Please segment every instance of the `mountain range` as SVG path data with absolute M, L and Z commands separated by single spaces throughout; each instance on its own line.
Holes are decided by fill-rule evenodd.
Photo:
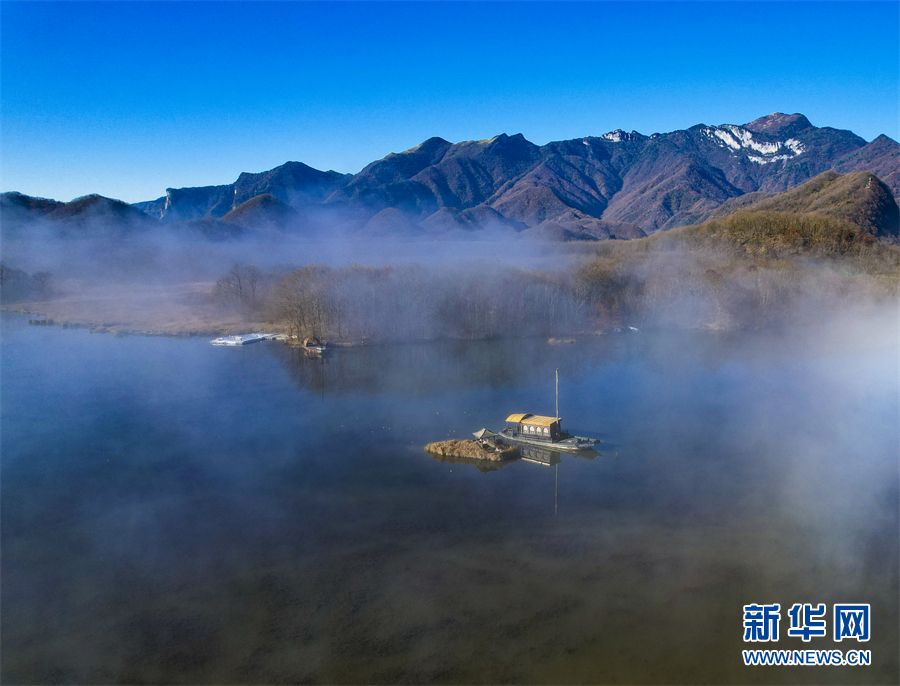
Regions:
M 142 228 L 163 222 L 219 238 L 265 227 L 317 235 L 335 233 L 367 237 L 467 237 L 488 229 L 553 240 L 635 238 L 683 225 L 699 223 L 728 207 L 764 200 L 766 194 L 782 193 L 830 170 L 843 174 L 864 170 L 877 176 L 896 199 L 900 194 L 900 144 L 883 135 L 869 142 L 847 130 L 813 126 L 804 115 L 775 113 L 742 125 L 698 126 L 669 133 L 646 135 L 618 130 L 601 135 L 536 145 L 521 135 L 501 134 L 489 139 L 454 143 L 435 137 L 401 153 L 392 153 L 352 175 L 314 169 L 300 162 L 290 162 L 263 173 L 242 173 L 233 184 L 167 190 L 164 197 L 130 206 L 95 195 L 65 204 L 8 193 L 3 195 L 4 224 L 33 215 L 76 217 L 83 212 L 119 217 Z

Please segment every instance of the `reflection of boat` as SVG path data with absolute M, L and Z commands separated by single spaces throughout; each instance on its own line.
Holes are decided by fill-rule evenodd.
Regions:
M 522 460 L 547 466 L 554 466 L 558 464 L 562 461 L 562 455 L 559 451 L 533 445 L 520 445 L 520 455 Z M 584 450 L 579 451 L 571 456 L 586 459 L 592 461 L 597 457 L 602 457 L 602 454 L 589 448 Z
M 589 448 L 589 449 L 579 451 L 572 456 L 577 457 L 582 459 L 586 459 L 592 461 L 597 457 L 603 457 L 603 454 L 593 449 Z
M 520 445 L 520 456 L 522 461 L 529 462 L 546 466 L 553 466 L 555 473 L 554 514 L 556 514 L 558 509 L 558 492 L 559 488 L 558 475 L 559 465 L 562 461 L 562 456 L 560 452 L 543 447 L 539 447 L 535 445 Z M 579 451 L 571 457 L 585 458 L 592 461 L 595 457 L 603 455 L 592 449 L 588 449 Z
M 252 333 L 248 334 L 220 337 L 212 340 L 212 345 L 229 346 L 239 346 L 246 345 L 266 340 L 282 339 L 287 338 L 283 335 L 268 333 Z
M 548 466 L 553 466 L 561 463 L 561 456 L 559 452 L 554 450 L 550 450 L 532 445 L 522 445 L 520 448 L 521 459 L 525 461 Z

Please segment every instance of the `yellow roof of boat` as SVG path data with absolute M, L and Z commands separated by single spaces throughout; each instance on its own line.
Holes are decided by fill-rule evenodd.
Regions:
M 522 423 L 527 425 L 544 426 L 549 426 L 561 420 L 559 417 L 537 416 L 532 416 L 527 419 L 523 420 Z
M 561 420 L 561 418 L 557 417 L 537 416 L 526 413 L 522 414 L 514 414 L 509 416 L 506 421 L 516 423 L 522 423 L 527 425 L 540 426 L 549 426 Z

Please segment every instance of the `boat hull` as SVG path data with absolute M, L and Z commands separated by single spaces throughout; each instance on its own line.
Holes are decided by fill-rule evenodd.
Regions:
M 552 451 L 577 452 L 590 450 L 601 441 L 594 439 L 579 437 L 572 437 L 554 442 L 532 439 L 518 434 L 514 434 L 505 429 L 498 434 L 510 441 L 524 444 L 537 446 Z

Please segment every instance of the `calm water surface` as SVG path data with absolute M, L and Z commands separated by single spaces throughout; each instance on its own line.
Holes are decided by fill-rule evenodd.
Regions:
M 552 347 L 542 340 L 424 344 L 339 351 L 314 361 L 276 342 L 226 350 L 197 339 L 123 338 L 28 325 L 26 318 L 2 315 L 2 681 L 9 683 L 898 683 L 898 370 L 896 329 L 867 323 L 806 335 L 633 334 Z M 871 667 L 746 668 L 742 664 L 742 604 L 868 602 L 872 604 Z M 559 367 L 564 427 L 605 441 L 590 459 L 563 455 L 556 467 L 520 460 L 492 470 L 429 458 L 423 444 L 487 427 L 498 430 L 510 412 L 554 413 L 553 374 Z M 830 636 L 809 643 L 783 637 L 775 648 L 854 649 L 833 642 Z

